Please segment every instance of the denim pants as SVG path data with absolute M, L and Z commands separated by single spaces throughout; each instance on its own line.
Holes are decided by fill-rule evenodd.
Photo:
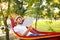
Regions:
M 40 36 L 37 34 L 31 34 L 28 36 Z
M 39 34 L 31 34 L 28 36 L 39 36 Z M 47 39 L 37 39 L 40 40 L 49 40 Z

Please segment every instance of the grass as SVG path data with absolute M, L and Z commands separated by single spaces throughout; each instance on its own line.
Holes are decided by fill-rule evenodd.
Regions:
M 16 36 L 12 34 L 9 36 L 9 40 L 18 40 L 20 39 L 16 37 Z M 0 40 L 6 40 L 6 36 L 0 36 Z
M 37 28 L 36 29 L 40 31 L 47 32 L 54 32 L 49 28 L 51 28 L 56 32 L 60 32 L 60 21 L 53 21 L 52 23 L 49 21 L 38 21 L 37 24 Z M 33 25 L 34 27 L 34 22 Z
M 5 40 L 5 36 L 0 36 L 0 40 Z

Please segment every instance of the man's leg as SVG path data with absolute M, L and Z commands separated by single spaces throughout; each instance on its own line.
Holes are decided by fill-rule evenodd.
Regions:
M 40 36 L 37 34 L 31 34 L 28 36 Z

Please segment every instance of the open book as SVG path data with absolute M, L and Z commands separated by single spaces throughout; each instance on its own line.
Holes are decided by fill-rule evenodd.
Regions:
M 23 26 L 31 26 L 33 22 L 33 18 L 29 17 L 25 18 L 25 19 L 23 23 Z

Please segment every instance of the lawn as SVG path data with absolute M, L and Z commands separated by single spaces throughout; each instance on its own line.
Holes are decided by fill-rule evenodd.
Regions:
M 51 22 L 50 21 L 39 21 L 37 22 L 37 28 L 36 29 L 43 32 L 53 32 L 54 31 L 54 32 L 60 32 L 60 21 L 59 20 L 54 21 L 54 20 Z M 35 22 L 33 24 L 32 26 L 34 27 L 35 24 L 34 24 Z M 53 29 L 51 30 L 51 28 Z M 52 30 L 53 30 L 53 31 Z
M 18 40 L 20 39 L 15 36 L 16 35 L 11 34 L 10 33 L 9 39 L 12 40 Z M 6 36 L 0 36 L 0 40 L 6 40 Z

